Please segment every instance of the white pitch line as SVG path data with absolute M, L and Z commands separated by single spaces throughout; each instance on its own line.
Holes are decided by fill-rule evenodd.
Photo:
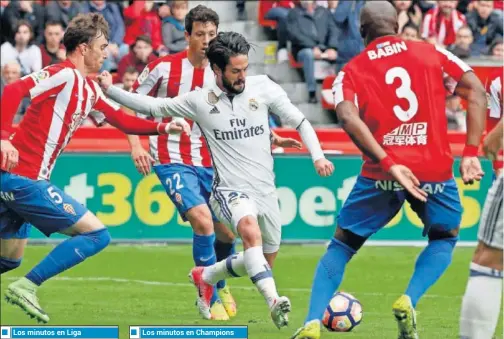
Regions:
M 160 281 L 154 281 L 106 277 L 54 277 L 49 280 L 54 281 L 86 282 L 94 281 L 95 282 L 106 282 L 129 283 L 156 286 L 165 286 L 189 288 L 194 288 L 194 285 L 187 283 L 168 282 Z M 382 296 L 399 297 L 399 293 L 360 292 L 345 291 L 351 294 L 369 296 Z M 288 287 L 284 288 L 279 288 L 279 291 L 286 292 L 299 292 L 308 293 L 312 290 L 308 288 L 291 288 Z M 431 298 L 458 299 L 462 299 L 462 296 L 452 296 L 442 295 L 426 294 L 422 297 Z M 250 290 L 255 291 L 257 290 L 255 286 L 232 286 L 232 290 Z M 22 277 L 8 277 L 7 280 L 17 280 Z

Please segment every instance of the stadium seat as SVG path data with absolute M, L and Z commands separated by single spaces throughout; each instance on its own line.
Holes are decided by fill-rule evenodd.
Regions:
M 268 27 L 274 29 L 276 26 L 276 21 L 272 20 L 268 20 L 264 18 L 266 14 L 273 6 L 275 2 L 276 1 L 268 0 L 261 0 L 259 1 L 258 12 L 258 22 L 260 26 L 264 27 Z
M 328 76 L 323 80 L 322 87 L 321 103 L 323 108 L 327 110 L 333 110 L 334 108 L 334 101 L 332 91 L 332 85 L 336 77 L 336 75 L 332 75 Z

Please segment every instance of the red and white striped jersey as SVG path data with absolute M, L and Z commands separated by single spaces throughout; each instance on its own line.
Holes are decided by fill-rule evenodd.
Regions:
M 171 98 L 191 91 L 197 88 L 202 88 L 210 86 L 215 83 L 214 75 L 209 65 L 204 68 L 195 68 L 188 59 L 187 50 L 160 58 L 148 64 L 135 83 L 133 89 L 136 93 L 163 98 L 167 97 Z M 186 118 L 193 131 L 189 137 L 183 133 L 158 136 L 150 136 L 150 151 L 157 164 L 179 163 L 193 166 L 212 167 L 211 159 L 205 139 L 198 125 Z M 173 118 L 162 118 L 163 122 L 169 122 Z
M 456 33 L 460 28 L 466 24 L 466 19 L 464 15 L 456 10 L 453 10 L 449 18 L 447 18 L 440 12 L 439 6 L 435 6 L 426 13 L 422 25 L 422 38 L 426 39 L 431 37 L 435 37 L 437 43 L 446 46 L 453 44 L 456 38 Z
M 49 66 L 38 72 L 28 75 L 21 79 L 23 85 L 29 92 L 31 102 L 16 132 L 10 138 L 13 145 L 19 152 L 19 164 L 10 172 L 36 180 L 48 180 L 54 167 L 56 160 L 70 140 L 75 131 L 88 116 L 98 125 L 102 124 L 105 120 L 105 115 L 97 110 L 104 112 L 117 110 L 118 106 L 106 99 L 98 84 L 88 78 L 82 76 L 71 62 L 67 61 L 59 64 Z
M 502 118 L 503 111 L 503 73 L 504 69 L 500 67 L 489 76 L 486 83 L 486 87 L 488 103 L 488 114 L 487 118 L 486 131 L 489 132 L 499 123 Z M 498 170 L 503 168 L 503 160 L 497 160 L 493 162 L 493 166 L 494 170 Z M 500 156 L 503 156 L 503 152 L 502 149 L 499 153 Z

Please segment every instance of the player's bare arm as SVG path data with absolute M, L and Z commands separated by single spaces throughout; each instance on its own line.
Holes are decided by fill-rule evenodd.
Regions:
M 298 140 L 291 138 L 284 138 L 280 136 L 273 131 L 271 131 L 271 134 L 272 144 L 278 146 L 278 147 L 291 148 L 301 149 L 302 148 L 302 144 Z
M 487 102 L 485 89 L 482 83 L 473 72 L 466 72 L 462 77 L 455 90 L 455 93 L 467 101 L 467 135 L 466 146 L 460 166 L 460 173 L 465 184 L 472 184 L 475 180 L 480 181 L 484 174 L 479 160 L 477 156 L 477 152 L 485 127 L 485 119 L 487 107 Z
M 492 161 L 497 160 L 501 160 L 503 159 L 498 159 L 498 155 L 499 151 L 503 148 L 503 136 L 504 138 L 503 129 L 504 120 L 502 118 L 499 122 L 487 135 L 484 140 L 483 145 L 483 149 L 486 157 Z
M 356 145 L 363 153 L 374 161 L 381 164 L 382 168 L 389 173 L 411 194 L 416 198 L 422 201 L 426 201 L 427 197 L 427 193 L 423 191 L 419 188 L 420 183 L 410 169 L 402 165 L 396 164 L 389 158 L 384 150 L 374 137 L 366 124 L 361 119 L 357 107 L 351 102 L 346 100 L 339 103 L 336 107 L 336 112 L 339 121 L 342 127 Z

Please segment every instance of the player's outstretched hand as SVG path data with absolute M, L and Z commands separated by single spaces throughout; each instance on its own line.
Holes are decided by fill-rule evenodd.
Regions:
M 333 171 L 334 171 L 334 167 L 333 163 L 328 160 L 324 158 L 323 158 L 316 161 L 315 161 L 314 165 L 317 172 L 320 176 L 325 177 L 332 175 Z
M 419 188 L 420 182 L 408 167 L 399 164 L 395 164 L 389 169 L 389 173 L 393 176 L 396 181 L 400 183 L 402 187 L 408 191 L 412 196 L 419 200 L 423 202 L 427 202 L 427 193 Z
M 291 138 L 284 138 L 279 136 L 275 136 L 273 139 L 273 144 L 279 147 L 301 149 L 302 147 L 302 143 L 295 139 Z
M 463 157 L 460 164 L 460 173 L 463 180 L 464 184 L 473 184 L 475 180 L 479 181 L 483 178 L 484 174 L 478 157 Z
M 100 75 L 97 76 L 97 79 L 99 84 L 105 92 L 107 90 L 109 86 L 111 86 L 113 82 L 113 78 L 111 74 L 107 71 L 103 71 Z
M 12 144 L 9 140 L 0 140 L 1 160 L 1 169 L 9 172 L 18 165 L 19 157 L 19 152 Z
M 502 136 L 498 133 L 498 129 L 494 129 L 489 133 L 487 135 L 484 139 L 483 144 L 483 150 L 487 158 L 492 161 L 497 160 L 501 160 L 503 159 L 498 159 L 498 154 L 502 147 Z
M 151 155 L 141 146 L 133 147 L 131 155 L 135 166 L 140 174 L 147 175 L 150 173 L 151 169 L 151 165 L 155 162 Z
M 190 126 L 185 119 L 173 119 L 167 126 L 167 133 L 170 134 L 179 134 L 183 132 L 188 136 L 192 135 L 191 134 L 191 128 Z

